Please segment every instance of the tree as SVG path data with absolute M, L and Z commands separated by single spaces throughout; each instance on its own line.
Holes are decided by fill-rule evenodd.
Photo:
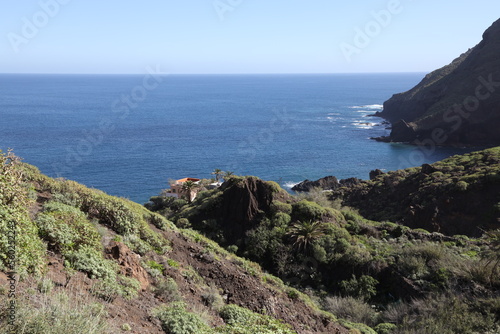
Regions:
M 298 222 L 292 225 L 289 230 L 287 234 L 293 242 L 293 246 L 299 251 L 303 250 L 307 250 L 311 246 L 314 241 L 325 235 L 325 227 L 323 223 L 318 221 L 312 221 L 302 222 L 298 221 Z
M 234 172 L 230 171 L 225 171 L 223 177 L 226 182 L 230 177 L 234 175 Z
M 222 170 L 217 168 L 218 169 L 214 169 L 214 171 L 210 174 L 215 175 L 216 181 L 216 182 L 220 182 L 219 181 L 223 173 L 223 171 Z
M 189 203 L 193 202 L 192 201 L 192 192 L 198 189 L 199 187 L 200 186 L 196 183 L 190 180 L 187 181 L 182 184 L 182 189 Z

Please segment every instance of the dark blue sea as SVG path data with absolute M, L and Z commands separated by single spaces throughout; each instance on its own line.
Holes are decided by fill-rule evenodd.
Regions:
M 0 75 L 0 150 L 12 148 L 17 154 L 49 176 L 66 178 L 142 203 L 168 186 L 168 180 L 189 177 L 209 178 L 215 168 L 232 171 L 239 175 L 254 175 L 267 180 L 273 180 L 288 188 L 299 181 L 333 175 L 339 178 L 356 177 L 366 179 L 371 169 L 394 170 L 436 161 L 457 153 L 465 153 L 465 149 L 431 148 L 422 151 L 408 145 L 381 143 L 369 138 L 389 134 L 381 119 L 369 116 L 382 108 L 382 103 L 396 93 L 408 90 L 423 78 L 424 73 L 402 74 L 269 75 L 168 75 L 157 77 L 142 75 Z

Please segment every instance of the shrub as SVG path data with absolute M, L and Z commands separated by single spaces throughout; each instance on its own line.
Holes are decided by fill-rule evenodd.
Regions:
M 176 226 L 180 228 L 189 228 L 192 226 L 187 218 L 179 218 L 176 223 Z
M 271 317 L 255 313 L 249 310 L 233 304 L 227 305 L 222 308 L 219 313 L 224 320 L 227 326 L 215 329 L 217 333 L 222 333 L 227 334 L 231 333 L 248 334 L 296 334 L 289 325 L 285 324 L 278 320 Z
M 214 286 L 209 286 L 203 293 L 201 297 L 205 304 L 211 308 L 217 310 L 221 309 L 224 305 L 224 302 L 220 294 L 218 289 Z
M 428 334 L 437 333 L 444 334 L 467 333 L 486 333 L 495 328 L 495 316 L 491 311 L 483 310 L 483 313 L 472 305 L 468 305 L 466 300 L 459 296 L 448 296 L 442 295 L 432 298 L 428 298 L 421 300 L 415 300 L 405 306 L 405 304 L 390 306 L 383 314 L 384 320 L 398 324 L 397 333 L 421 333 Z
M 112 280 L 110 279 L 106 279 L 100 280 L 94 283 L 92 287 L 91 292 L 94 296 L 98 297 L 108 302 L 111 302 L 119 296 L 123 297 L 124 299 L 129 300 L 136 298 L 138 295 L 138 291 L 140 288 L 140 283 L 136 279 L 128 277 L 122 275 L 118 275 L 116 279 Z
M 390 323 L 381 323 L 374 327 L 374 329 L 377 333 L 378 334 L 389 334 L 393 333 L 396 329 L 398 327 L 394 324 Z
M 281 228 L 287 227 L 291 220 L 291 219 L 290 215 L 287 214 L 282 212 L 278 212 L 273 216 L 272 221 L 273 226 Z
M 51 201 L 44 205 L 44 212 L 38 215 L 36 221 L 39 231 L 41 237 L 49 243 L 49 247 L 54 248 L 61 252 L 63 255 L 73 250 L 78 249 L 83 246 L 88 246 L 99 250 L 101 246 L 101 236 L 93 224 L 88 221 L 85 215 L 79 210 L 68 205 Z
M 125 331 L 131 331 L 132 329 L 132 328 L 128 323 L 124 323 L 121 327 L 122 330 Z
M 42 278 L 38 283 L 38 290 L 42 293 L 47 293 L 51 292 L 54 287 L 54 283 L 48 278 Z
M 146 262 L 146 266 L 152 269 L 154 269 L 162 273 L 164 272 L 165 268 L 162 264 L 160 264 L 153 260 L 150 260 Z
M 31 166 L 21 164 L 19 158 L 15 156 L 12 152 L 4 153 L 0 149 L 0 270 L 5 271 L 16 271 L 21 277 L 28 273 L 41 274 L 44 266 L 45 244 L 38 238 L 38 230 L 36 224 L 31 221 L 28 209 L 34 201 L 28 196 L 29 188 L 25 182 L 25 174 Z M 12 257 L 8 255 L 13 252 L 15 247 L 15 263 L 11 261 Z M 28 173 L 37 173 L 36 169 Z
M 272 202 L 270 208 L 272 214 L 283 213 L 290 215 L 292 212 L 292 205 L 278 201 L 277 202 L 276 200 Z
M 297 290 L 293 288 L 288 288 L 286 292 L 287 292 L 287 295 L 289 298 L 294 300 L 299 298 L 299 294 Z
M 266 181 L 265 183 L 268 187 L 273 193 L 279 193 L 282 189 L 279 185 L 279 184 L 273 181 Z
M 333 314 L 338 317 L 354 322 L 364 323 L 372 327 L 377 321 L 378 316 L 376 311 L 369 305 L 362 300 L 351 297 L 326 297 L 322 302 L 322 307 L 327 311 Z
M 178 302 L 172 304 L 169 306 L 162 306 L 154 310 L 154 315 L 161 321 L 163 330 L 167 333 L 174 334 L 190 334 L 207 333 L 210 329 L 201 319 L 198 315 L 187 311 L 184 303 Z
M 170 267 L 177 268 L 180 266 L 178 262 L 172 259 L 167 259 L 167 263 Z
M 114 280 L 116 277 L 117 268 L 115 263 L 110 260 L 104 259 L 102 252 L 88 246 L 84 246 L 77 250 L 68 253 L 65 257 L 66 258 L 65 265 L 73 269 L 82 271 L 87 273 L 91 278 L 106 279 Z
M 183 300 L 179 292 L 178 286 L 176 282 L 172 278 L 168 277 L 167 279 L 163 279 L 159 281 L 154 290 L 156 296 L 158 296 L 165 300 L 167 302 L 171 302 Z
M 354 274 L 350 280 L 344 280 L 340 282 L 340 288 L 346 295 L 351 296 L 365 300 L 367 300 L 376 295 L 377 291 L 376 286 L 379 282 L 374 278 L 367 275 L 363 275 L 358 279 Z
M 17 303 L 16 318 L 14 322 L 14 326 L 9 326 L 8 321 L 0 321 L 0 333 L 6 333 L 29 334 L 79 334 L 83 333 L 90 334 L 103 334 L 107 331 L 106 313 L 103 305 L 75 294 L 69 294 L 65 292 L 54 294 L 46 294 L 35 306 L 27 296 Z M 4 317 L 6 310 L 1 308 L 0 317 Z
M 141 286 L 140 287 L 140 283 L 138 280 L 134 278 L 121 275 L 118 275 L 118 283 L 120 287 L 119 295 L 128 300 L 134 299 L 138 296 L 138 292 Z
M 321 220 L 326 213 L 325 208 L 314 202 L 303 200 L 299 202 L 292 205 L 292 213 L 293 217 L 297 220 L 305 221 L 316 220 Z
M 455 186 L 458 191 L 466 191 L 469 185 L 467 182 L 463 181 L 458 181 Z
M 426 261 L 422 257 L 408 254 L 405 254 L 400 256 L 398 260 L 398 264 L 397 269 L 405 276 L 414 279 L 418 279 L 428 274 L 428 269 L 426 265 Z
M 231 253 L 236 254 L 238 251 L 238 246 L 236 245 L 230 245 L 227 247 L 227 251 Z

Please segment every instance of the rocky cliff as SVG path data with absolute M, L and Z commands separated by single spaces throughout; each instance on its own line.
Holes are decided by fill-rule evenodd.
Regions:
M 393 128 L 389 137 L 379 138 L 380 140 L 396 142 L 408 142 L 416 144 L 452 145 L 500 145 L 500 134 L 498 130 L 500 123 L 500 19 L 489 28 L 484 32 L 482 41 L 478 45 L 464 53 L 450 64 L 429 74 L 416 86 L 407 92 L 396 94 L 390 99 L 384 103 L 384 110 L 376 115 L 391 121 Z
M 356 208 L 365 217 L 379 221 L 394 221 L 413 228 L 423 228 L 429 231 L 438 232 L 448 235 L 455 235 L 459 234 L 477 237 L 486 231 L 500 228 L 500 147 L 459 156 L 455 156 L 431 165 L 425 164 L 419 167 L 374 175 L 372 180 L 366 181 L 347 187 L 338 188 L 333 193 L 335 198 L 343 198 L 343 204 Z

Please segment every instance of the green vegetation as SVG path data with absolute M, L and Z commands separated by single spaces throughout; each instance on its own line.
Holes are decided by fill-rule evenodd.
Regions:
M 234 305 L 227 305 L 221 308 L 219 313 L 226 325 L 212 329 L 202 320 L 200 316 L 186 309 L 186 304 L 182 302 L 176 302 L 158 308 L 153 312 L 155 316 L 159 318 L 166 333 L 177 334 L 192 334 L 196 333 L 205 334 L 231 334 L 235 333 L 244 334 L 297 334 L 289 326 L 271 317 L 255 313 L 247 309 Z
M 18 305 L 15 322 L 13 327 L 9 327 L 6 321 L 0 321 L 0 332 L 4 333 L 29 334 L 79 334 L 83 333 L 96 334 L 110 333 L 106 320 L 106 313 L 104 305 L 87 298 L 82 299 L 79 295 L 69 292 L 46 293 L 36 305 L 27 295 L 20 296 L 17 305 Z M 2 319 L 6 316 L 7 312 L 3 304 L 0 309 L 0 316 Z
M 260 264 L 264 270 L 281 278 L 282 282 L 262 276 L 263 281 L 274 286 L 289 285 L 285 290 L 290 300 L 298 300 L 302 289 L 308 288 L 308 294 L 324 309 L 340 317 L 341 323 L 353 332 L 370 333 L 412 333 L 428 327 L 430 333 L 439 332 L 446 324 L 445 319 L 467 311 L 470 319 L 458 320 L 452 326 L 454 332 L 494 332 L 499 325 L 500 317 L 489 317 L 497 313 L 500 266 L 498 228 L 493 222 L 500 218 L 499 199 L 491 195 L 500 190 L 500 148 L 449 158 L 428 167 L 420 167 L 383 174 L 370 181 L 365 181 L 329 193 L 318 190 L 296 196 L 287 195 L 273 185 L 263 200 L 271 199 L 268 209 L 260 212 L 246 228 L 243 237 L 233 238 L 231 225 L 224 221 L 221 209 L 225 192 L 247 196 L 246 185 L 254 182 L 255 178 L 236 178 L 221 189 L 200 194 L 200 199 L 166 216 L 189 220 L 194 228 L 234 252 Z M 392 223 L 433 209 L 429 217 L 442 217 L 438 224 L 446 231 L 458 231 L 460 235 L 445 235 L 434 232 L 431 222 L 411 227 Z M 463 216 L 468 225 L 455 223 L 456 217 L 440 207 L 443 203 L 455 210 L 461 210 L 465 200 L 468 204 L 474 196 L 483 196 L 473 202 L 483 209 Z M 412 316 L 394 319 L 391 312 L 402 307 L 410 314 L 425 314 L 425 318 L 416 321 Z M 423 303 L 440 303 L 444 304 L 451 302 L 450 314 L 445 314 L 445 308 L 423 308 Z M 479 296 L 469 293 L 478 289 L 484 301 L 478 304 L 469 302 Z M 485 317 L 484 325 L 472 325 L 479 315 Z M 249 267 L 249 274 L 258 275 L 256 271 Z M 489 229 L 482 233 L 476 226 Z
M 224 176 L 226 182 L 221 188 L 201 191 L 193 202 L 157 196 L 145 207 L 66 180 L 47 178 L 34 167 L 22 163 L 10 152 L 0 154 L 0 268 L 4 273 L 10 269 L 11 229 L 16 232 L 16 269 L 21 275 L 22 294 L 15 326 L 19 333 L 63 333 L 76 333 L 68 319 L 78 325 L 78 332 L 101 333 L 136 330 L 133 320 L 112 325 L 106 314 L 110 304 L 133 300 L 139 303 L 149 293 L 147 313 L 158 318 L 165 333 L 294 333 L 295 328 L 271 316 L 267 305 L 249 309 L 237 305 L 223 284 L 230 281 L 239 284 L 259 284 L 255 291 L 270 291 L 279 303 L 280 314 L 298 305 L 315 317 L 318 324 L 337 322 L 354 333 L 496 333 L 500 328 L 500 229 L 493 222 L 500 216 L 500 201 L 498 197 L 500 148 L 447 159 L 432 165 L 383 174 L 373 179 L 329 193 L 315 190 L 310 194 L 290 195 L 273 182 L 266 182 L 253 177 Z M 462 216 L 464 229 L 459 235 L 436 233 L 432 224 L 408 226 L 392 222 L 430 210 L 431 222 L 455 224 L 454 216 L 446 220 L 443 195 L 451 208 L 482 195 L 471 203 L 482 209 Z M 65 289 L 76 281 L 85 286 L 82 300 Z M 114 254 L 109 246 L 111 241 L 122 244 L 125 254 Z M 55 270 L 66 275 L 66 280 L 48 275 Z M 6 304 L 0 306 L 1 315 L 7 314 Z M 235 213 L 232 206 L 245 202 Z M 0 300 L 6 300 L 4 287 Z
M 30 198 L 31 186 L 26 183 L 24 172 L 19 158 L 15 156 L 12 152 L 4 153 L 0 150 L 0 270 L 5 271 L 16 271 L 22 276 L 26 276 L 29 272 L 39 276 L 44 269 L 44 263 L 42 259 L 45 252 L 45 244 L 37 237 L 38 231 L 36 224 L 30 218 L 28 208 L 33 204 L 33 200 Z
M 154 311 L 154 315 L 159 318 L 162 323 L 162 327 L 166 333 L 175 334 L 180 334 L 209 333 L 210 329 L 207 324 L 205 324 L 199 316 L 186 310 L 186 305 L 181 302 L 176 302 L 168 306 L 164 306 L 159 308 Z

